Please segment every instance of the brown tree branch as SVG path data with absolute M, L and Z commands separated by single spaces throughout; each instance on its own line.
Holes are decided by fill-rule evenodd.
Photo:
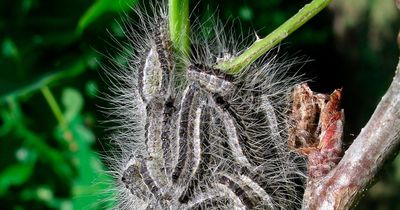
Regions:
M 400 65 L 399 61 L 396 73 L 390 86 L 386 93 L 381 100 L 369 121 L 348 149 L 342 159 L 336 167 L 325 176 L 315 179 L 308 180 L 306 190 L 303 201 L 303 209 L 318 210 L 316 209 L 331 210 L 336 210 L 349 209 L 354 203 L 359 196 L 363 193 L 375 176 L 382 168 L 386 161 L 393 158 L 397 154 L 400 147 Z
M 385 163 L 395 157 L 399 151 L 400 147 L 400 58 L 393 80 L 389 88 L 379 103 L 372 116 L 369 121 L 348 149 L 340 162 L 334 169 L 324 176 L 315 178 L 311 177 L 308 179 L 303 201 L 302 208 L 306 210 L 315 210 L 319 209 L 328 210 L 341 210 L 348 209 L 356 203 L 358 198 L 369 186 L 378 172 L 382 169 Z M 400 8 L 400 0 L 394 0 L 399 10 Z M 400 32 L 397 38 L 398 44 L 400 48 Z

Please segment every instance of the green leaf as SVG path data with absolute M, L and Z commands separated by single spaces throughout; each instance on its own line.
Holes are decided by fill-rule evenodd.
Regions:
M 62 97 L 62 103 L 65 107 L 64 116 L 66 120 L 66 121 L 70 123 L 80 112 L 83 106 L 83 98 L 81 94 L 78 90 L 71 88 L 66 88 L 63 90 Z
M 0 173 L 0 195 L 4 195 L 7 191 L 9 187 L 17 185 L 20 185 L 24 183 L 28 180 L 31 175 L 33 171 L 33 163 L 28 163 L 30 164 L 22 164 L 12 165 L 4 170 Z
M 5 38 L 2 44 L 2 53 L 4 56 L 5 57 L 13 58 L 14 59 L 18 59 L 19 55 L 18 50 L 15 44 L 10 38 Z
M 253 16 L 253 12 L 251 8 L 247 6 L 244 6 L 239 9 L 239 14 L 242 19 L 248 21 L 252 20 Z
M 77 149 L 73 151 L 73 163 L 77 172 L 77 176 L 73 179 L 72 191 L 73 197 L 71 204 L 72 209 L 105 209 L 105 206 L 111 206 L 110 202 L 97 202 L 100 200 L 105 200 L 111 197 L 110 193 L 101 192 L 112 187 L 107 183 L 112 183 L 112 179 L 106 173 L 104 169 L 105 168 L 101 161 L 100 157 L 91 147 L 95 140 L 95 136 L 92 130 L 90 130 L 85 124 L 81 112 L 84 104 L 84 100 L 81 93 L 77 89 L 69 88 L 64 88 L 62 95 L 62 102 L 65 108 L 64 115 L 65 118 L 68 122 L 68 129 L 72 135 Z M 65 130 L 63 131 L 60 127 L 60 131 L 56 134 L 56 138 L 64 138 Z
M 81 116 L 75 118 L 71 125 L 71 129 L 77 142 L 79 149 L 74 155 L 77 170 L 79 175 L 74 181 L 72 189 L 74 199 L 72 201 L 73 209 L 105 209 L 105 205 L 110 205 L 109 203 L 97 202 L 99 200 L 108 200 L 111 196 L 109 191 L 105 193 L 105 189 L 111 189 L 110 183 L 112 183 L 112 179 L 105 172 L 104 167 L 98 154 L 91 149 L 91 145 L 94 141 L 95 137 L 91 130 L 85 127 L 83 123 Z
M 9 133 L 14 125 L 15 122 L 9 112 L 8 112 L 4 110 L 0 110 L 0 116 L 3 123 L 0 126 L 0 137 L 3 136 L 4 136 Z
M 83 125 L 82 124 L 78 124 L 72 128 L 70 128 L 74 130 L 74 136 L 75 136 L 83 141 L 90 143 L 93 143 L 95 140 L 95 136 L 92 131 L 87 128 Z
M 59 151 L 54 149 L 45 143 L 44 139 L 41 138 L 34 133 L 26 129 L 27 128 L 20 127 L 17 132 L 19 136 L 25 139 L 27 146 L 32 148 L 36 150 L 41 160 L 46 163 L 50 165 L 59 176 L 67 179 L 71 179 L 74 173 L 72 168 L 63 153 Z
M 40 136 L 30 130 L 25 126 L 24 122 L 26 121 L 21 111 L 19 104 L 14 100 L 10 100 L 9 105 L 11 115 L 17 123 L 15 124 L 14 133 L 15 137 L 19 138 L 24 139 L 24 143 L 27 148 L 31 148 L 33 150 L 37 153 L 39 159 L 51 166 L 57 174 L 65 179 L 71 179 L 74 173 L 69 163 L 61 152 L 57 150 L 46 144 L 46 141 Z
M 76 28 L 77 33 L 81 33 L 90 25 L 100 17 L 106 13 L 109 12 L 123 12 L 128 10 L 131 9 L 134 4 L 136 4 L 137 0 L 97 0 L 81 17 L 78 23 L 77 30 Z
M 88 81 L 85 86 L 85 91 L 88 96 L 92 97 L 96 97 L 98 93 L 98 86 L 96 82 L 94 81 Z
M 35 161 L 37 157 L 37 152 L 36 152 L 24 147 L 22 147 L 15 151 L 15 153 L 16 159 L 22 163 L 30 163 Z

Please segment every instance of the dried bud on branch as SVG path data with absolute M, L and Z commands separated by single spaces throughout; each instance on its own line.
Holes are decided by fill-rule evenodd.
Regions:
M 293 100 L 291 121 L 294 125 L 289 134 L 288 143 L 290 148 L 303 155 L 307 156 L 308 160 L 308 172 L 310 181 L 325 175 L 335 167 L 342 157 L 342 143 L 344 116 L 344 112 L 340 108 L 341 90 L 337 89 L 330 95 L 318 93 L 313 93 L 306 83 L 296 86 L 293 92 Z

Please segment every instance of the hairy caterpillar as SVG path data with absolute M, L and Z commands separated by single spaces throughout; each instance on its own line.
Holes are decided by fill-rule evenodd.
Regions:
M 110 120 L 117 124 L 110 138 L 119 146 L 119 150 L 109 161 L 118 185 L 119 208 L 125 209 L 297 209 L 301 198 L 299 190 L 303 176 L 299 158 L 288 150 L 286 144 L 288 125 L 286 114 L 289 108 L 289 95 L 298 78 L 285 77 L 285 73 L 292 63 L 281 63 L 276 56 L 254 64 L 238 75 L 228 75 L 212 67 L 220 59 L 225 59 L 235 55 L 239 51 L 226 43 L 220 29 L 215 29 L 215 36 L 212 40 L 201 37 L 192 37 L 193 51 L 183 63 L 187 66 L 184 72 L 178 72 L 176 63 L 182 58 L 173 54 L 168 28 L 168 15 L 163 7 L 155 5 L 150 12 L 138 12 L 140 19 L 139 23 L 142 27 L 140 31 L 132 30 L 128 22 L 125 27 L 129 43 L 123 45 L 128 68 L 119 63 L 115 64 L 116 70 L 109 74 L 112 90 Z

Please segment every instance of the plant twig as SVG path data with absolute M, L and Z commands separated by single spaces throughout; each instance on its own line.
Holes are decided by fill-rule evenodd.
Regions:
M 169 28 L 171 40 L 174 48 L 177 53 L 181 55 L 186 55 L 189 53 L 190 47 L 189 30 L 190 32 L 189 11 L 189 0 L 169 0 Z
M 57 102 L 52 93 L 48 87 L 49 86 L 45 86 L 40 89 L 43 95 L 51 109 L 54 115 L 62 127 L 66 127 L 67 125 L 67 124 L 60 108 Z
M 329 4 L 333 0 L 313 0 L 312 2 L 306 5 L 296 14 L 267 36 L 263 39 L 259 39 L 252 44 L 249 48 L 240 55 L 229 60 L 218 63 L 214 68 L 220 69 L 224 71 L 229 74 L 236 74 L 252 63 L 285 38 L 317 14 Z
M 316 209 L 333 210 L 342 210 L 350 208 L 361 194 L 370 185 L 368 185 L 382 168 L 386 162 L 392 158 L 398 153 L 400 146 L 400 63 L 399 61 L 395 76 L 389 88 L 383 97 L 369 121 L 348 149 L 339 164 L 330 172 L 326 176 L 319 179 L 308 181 L 306 190 L 303 201 L 303 209 L 318 210 Z

